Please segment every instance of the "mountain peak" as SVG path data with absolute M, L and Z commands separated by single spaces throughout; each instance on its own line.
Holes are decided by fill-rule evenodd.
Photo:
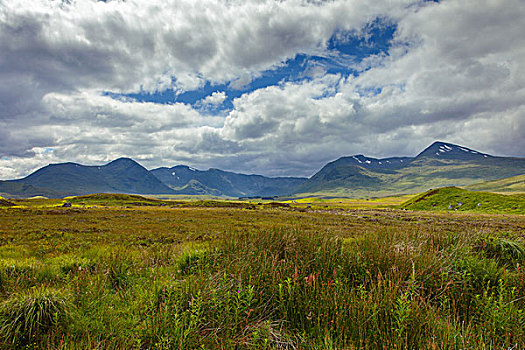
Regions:
M 125 157 L 121 157 L 121 158 L 116 159 L 106 164 L 104 167 L 113 168 L 142 168 L 144 167 L 134 160 L 130 158 Z
M 130 164 L 135 163 L 133 164 L 138 164 L 136 161 L 130 158 L 126 157 L 120 157 L 108 163 L 107 165 L 112 164 L 126 164 L 126 163 Z
M 416 158 L 427 157 L 427 158 L 450 159 L 459 159 L 464 160 L 484 158 L 493 157 L 491 156 L 466 147 L 450 143 L 440 141 L 436 141 L 429 146 L 416 156 Z
M 353 165 L 368 168 L 376 168 L 389 169 L 395 167 L 402 166 L 408 163 L 412 158 L 408 157 L 401 157 L 381 158 L 381 159 L 364 156 L 363 154 L 357 154 L 352 156 L 342 157 L 335 161 L 330 163 L 338 164 Z

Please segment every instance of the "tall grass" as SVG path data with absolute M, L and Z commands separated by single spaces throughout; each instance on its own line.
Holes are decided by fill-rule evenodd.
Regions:
M 72 306 L 65 295 L 61 291 L 44 288 L 34 288 L 26 292 L 12 296 L 3 303 L 0 308 L 0 327 L 1 341 L 7 346 L 11 346 L 16 348 L 33 344 L 39 344 L 55 340 L 64 333 L 71 316 Z
M 63 238 L 56 228 L 44 230 L 54 222 L 41 212 L 34 213 L 32 221 L 39 231 L 30 226 L 27 232 L 12 234 L 13 243 L 0 249 L 0 294 L 4 300 L 0 306 L 1 348 L 177 349 L 182 348 L 230 349 L 492 349 L 525 348 L 525 273 L 521 251 L 523 240 L 519 232 L 523 218 L 503 218 L 493 224 L 486 217 L 474 217 L 478 226 L 466 219 L 436 215 L 422 218 L 401 212 L 351 212 L 346 215 L 326 215 L 322 213 L 299 213 L 277 210 L 207 209 L 166 212 L 102 210 L 76 213 L 79 222 L 67 217 L 69 237 Z M 17 215 L 12 222 L 25 219 Z

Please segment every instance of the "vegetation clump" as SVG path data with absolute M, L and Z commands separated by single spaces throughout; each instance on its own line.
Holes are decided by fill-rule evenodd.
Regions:
M 483 252 L 486 256 L 508 266 L 523 265 L 525 262 L 525 248 L 518 242 L 506 238 L 490 236 L 491 235 L 478 238 L 476 247 L 479 251 Z
M 12 296 L 4 302 L 0 307 L 0 332 L 4 345 L 11 346 L 15 348 L 32 344 L 40 344 L 58 339 L 66 331 L 67 325 L 71 317 L 72 306 L 67 297 L 62 291 L 41 287 L 37 287 Z

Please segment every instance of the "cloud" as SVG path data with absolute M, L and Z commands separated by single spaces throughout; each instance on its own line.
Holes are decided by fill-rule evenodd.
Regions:
M 218 92 L 220 91 L 215 92 L 201 100 L 199 104 L 204 106 L 211 105 L 216 106 L 221 104 L 225 101 L 226 97 L 227 97 L 225 92 L 224 91 Z
M 493 154 L 524 156 L 525 142 L 525 6 L 522 1 L 458 0 L 435 2 L 334 0 L 328 2 L 290 1 L 174 1 L 42 1 L 0 0 L 0 178 L 14 178 L 51 162 L 72 161 L 97 165 L 121 156 L 131 156 L 148 167 L 185 163 L 197 167 L 211 167 L 270 175 L 310 175 L 328 161 L 343 155 L 362 153 L 373 156 L 413 155 L 436 139 L 463 144 Z M 164 104 L 110 98 L 103 91 L 119 93 L 164 91 L 169 88 L 179 93 L 224 83 L 231 89 L 247 88 L 253 79 L 268 73 L 300 54 L 331 57 L 349 70 L 335 74 L 321 65 L 307 62 L 301 79 L 254 88 L 240 95 L 225 91 L 215 91 L 193 106 L 180 103 Z M 359 61 L 326 47 L 333 34 L 349 32 L 367 36 L 367 24 L 382 17 L 397 28 L 387 53 L 372 54 Z M 233 96 L 232 109 L 215 115 L 209 112 Z
M 322 48 L 336 28 L 357 29 L 376 16 L 403 12 L 394 10 L 404 1 L 385 1 L 372 5 L 346 1 L 327 2 L 316 4 L 293 0 L 276 3 L 272 1 L 227 1 L 211 0 L 195 2 L 190 0 L 148 1 L 75 1 L 67 3 L 57 1 L 37 0 L 30 3 L 20 0 L 4 0 L 0 15 L 0 47 L 4 55 L 3 65 L 20 74 L 54 89 L 95 88 L 124 91 L 152 91 L 165 89 L 171 85 L 181 89 L 193 89 L 206 81 L 225 82 L 273 67 L 301 52 L 306 52 Z

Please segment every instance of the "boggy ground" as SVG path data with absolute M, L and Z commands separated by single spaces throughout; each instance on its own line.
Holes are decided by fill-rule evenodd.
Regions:
M 524 266 L 525 216 L 413 212 L 390 209 L 301 208 L 273 206 L 159 206 L 57 207 L 61 203 L 41 200 L 38 206 L 0 208 L 0 348 L 67 349 L 290 348 L 387 349 L 525 349 L 525 273 Z

